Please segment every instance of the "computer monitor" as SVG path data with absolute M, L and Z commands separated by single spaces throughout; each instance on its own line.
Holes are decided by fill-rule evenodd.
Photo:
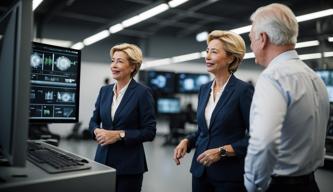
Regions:
M 178 74 L 177 83 L 177 92 L 180 93 L 189 94 L 194 93 L 198 93 L 200 86 L 210 81 L 210 77 L 209 74 L 188 73 L 187 73 L 180 73 Z
M 315 72 L 321 77 L 325 84 L 328 92 L 329 97 L 329 101 L 332 102 L 333 102 L 333 70 L 319 70 Z
M 177 114 L 181 112 L 181 108 L 180 99 L 176 97 L 160 97 L 158 98 L 157 99 L 157 110 L 158 114 Z
M 12 166 L 24 166 L 26 161 L 26 142 L 28 131 L 29 115 L 29 89 L 30 61 L 32 29 L 32 0 L 22 0 L 20 1 L 15 1 L 4 15 L 0 16 L 0 85 L 1 89 L 0 94 L 0 120 L 1 124 L 0 131 L 0 162 Z
M 30 122 L 33 123 L 39 122 L 40 123 L 63 123 L 78 122 L 79 114 L 79 98 L 81 54 L 80 50 L 32 42 L 32 51 L 30 59 L 31 74 L 30 83 L 31 81 L 30 98 Z
M 140 73 L 140 80 L 142 81 L 154 91 L 159 93 L 166 94 L 171 94 L 175 93 L 175 74 L 174 72 L 160 71 L 145 71 Z

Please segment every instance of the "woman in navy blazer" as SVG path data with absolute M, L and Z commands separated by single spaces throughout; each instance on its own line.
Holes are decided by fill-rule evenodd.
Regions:
M 98 162 L 112 167 L 116 169 L 116 192 L 140 192 L 143 179 L 143 173 L 148 170 L 143 146 L 143 142 L 153 140 L 156 133 L 156 123 L 153 98 L 148 88 L 136 82 L 133 78 L 141 66 L 142 60 L 142 52 L 136 45 L 124 43 L 113 47 L 110 52 L 112 60 L 111 66 L 112 76 L 116 81 L 115 84 L 103 86 L 100 90 L 92 117 L 90 121 L 89 128 L 98 144 L 95 159 Z
M 208 72 L 215 76 L 214 80 L 200 87 L 197 111 L 198 130 L 194 134 L 189 136 L 181 141 L 174 151 L 174 159 L 178 166 L 182 157 L 193 148 L 196 148 L 193 158 L 191 167 L 192 179 L 192 192 L 235 192 L 246 191 L 243 185 L 244 163 L 248 142 L 249 112 L 253 94 L 253 87 L 249 84 L 237 79 L 233 74 L 237 69 L 241 62 L 245 53 L 245 44 L 242 38 L 238 35 L 234 33 L 226 31 L 214 31 L 209 34 L 207 42 L 207 55 L 205 59 Z

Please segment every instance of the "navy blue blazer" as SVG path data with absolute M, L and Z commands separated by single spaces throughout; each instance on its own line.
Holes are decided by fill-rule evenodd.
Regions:
M 113 89 L 114 84 L 104 86 L 101 88 L 96 102 L 94 111 L 89 124 L 89 129 L 94 137 L 94 129 L 98 127 L 109 130 L 125 130 L 125 137 L 124 139 L 113 144 L 104 146 L 98 145 L 95 157 L 95 161 L 112 167 L 117 170 L 117 175 L 124 175 L 139 174 L 148 170 L 143 146 L 143 142 L 153 140 L 156 134 L 156 121 L 154 107 L 154 100 L 149 89 L 143 85 L 132 79 L 115 113 L 114 119 L 111 118 L 111 108 L 114 94 Z
M 212 81 L 200 87 L 197 112 L 198 129 L 197 132 L 189 136 L 189 151 L 195 147 L 196 149 L 192 162 L 191 169 L 192 176 L 198 177 L 202 176 L 206 168 L 206 170 L 209 178 L 221 181 L 242 181 L 244 172 L 244 160 L 246 153 L 248 144 L 249 116 L 250 106 L 252 101 L 253 91 L 253 87 L 249 84 L 237 79 L 233 74 L 229 80 L 212 114 L 210 125 L 207 127 L 205 116 L 205 109 L 210 96 Z M 227 144 L 231 144 L 237 156 L 222 158 L 208 167 L 206 167 L 199 163 L 196 160 L 199 155 L 208 149 L 220 147 Z

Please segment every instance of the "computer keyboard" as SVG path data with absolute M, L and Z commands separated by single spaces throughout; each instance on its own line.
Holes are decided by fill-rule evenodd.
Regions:
M 73 154 L 61 150 L 61 149 L 40 141 L 35 141 L 29 140 L 27 147 L 28 150 L 27 155 L 27 159 L 34 164 L 49 173 L 59 173 L 73 171 L 82 170 L 91 168 L 89 161 Z

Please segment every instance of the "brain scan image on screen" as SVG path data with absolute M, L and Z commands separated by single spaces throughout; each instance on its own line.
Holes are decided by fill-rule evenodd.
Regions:
M 185 79 L 184 82 L 184 89 L 187 90 L 193 90 L 195 86 L 195 83 L 193 79 Z
M 193 93 L 197 93 L 202 85 L 210 81 L 210 78 L 208 74 L 187 73 L 186 73 L 179 73 L 178 76 L 178 92 L 181 93 L 189 93 L 189 94 Z
M 157 77 L 151 80 L 151 83 L 158 87 L 158 88 L 162 88 L 166 86 L 167 82 L 167 80 L 165 76 L 159 75 Z
M 60 102 L 74 102 L 75 96 L 75 94 L 74 93 L 64 92 L 58 92 L 57 95 L 57 100 Z
M 42 59 L 37 53 L 33 53 L 31 56 L 31 60 L 30 64 L 31 62 L 31 67 L 35 68 L 39 67 L 42 63 Z
M 61 57 L 58 57 L 56 61 L 56 65 L 59 70 L 64 71 L 68 69 L 69 67 L 70 69 L 71 63 L 71 62 L 68 58 L 64 56 L 59 56 Z
M 196 80 L 196 84 L 200 86 L 210 81 L 209 77 L 205 75 L 203 75 L 199 76 Z

